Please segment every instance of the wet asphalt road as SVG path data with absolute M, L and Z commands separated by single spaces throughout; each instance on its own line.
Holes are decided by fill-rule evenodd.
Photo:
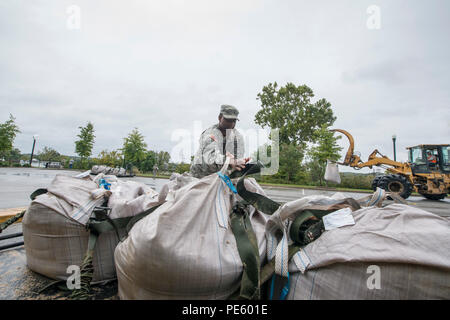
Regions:
M 0 168 L 0 210 L 6 208 L 11 208 L 28 206 L 31 201 L 29 197 L 32 192 L 40 188 L 47 188 L 56 175 L 57 174 L 61 174 L 75 176 L 83 171 L 69 170 L 37 169 L 38 168 Z M 158 179 L 135 177 L 133 178 L 120 178 L 127 180 L 127 179 L 145 183 L 158 190 L 168 181 L 165 179 Z

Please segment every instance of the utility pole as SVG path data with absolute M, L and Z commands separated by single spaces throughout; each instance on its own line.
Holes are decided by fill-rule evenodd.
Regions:
M 31 154 L 30 159 L 30 168 L 32 164 L 32 162 L 34 152 L 35 144 L 38 137 L 38 135 L 33 135 L 33 145 Z
M 393 143 L 393 147 L 394 161 L 396 161 L 396 136 L 395 133 L 392 137 Z

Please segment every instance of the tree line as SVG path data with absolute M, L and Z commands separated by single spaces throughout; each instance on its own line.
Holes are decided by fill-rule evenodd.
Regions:
M 102 150 L 97 157 L 91 158 L 95 137 L 93 124 L 89 121 L 85 127 L 79 127 L 80 133 L 76 136 L 79 138 L 75 142 L 75 152 L 79 155 L 80 159 L 74 163 L 74 169 L 90 169 L 94 164 L 116 167 L 133 168 L 134 172 L 139 173 L 144 173 L 151 172 L 155 170 L 160 171 L 174 171 L 174 164 L 170 164 L 170 154 L 166 151 L 156 151 L 147 149 L 147 145 L 144 140 L 144 136 L 139 132 L 138 128 L 134 128 L 123 140 L 123 144 L 122 148 L 110 151 L 106 150 Z
M 130 167 L 135 171 L 142 173 L 150 172 L 156 169 L 159 171 L 178 171 L 189 170 L 189 164 L 176 164 L 170 163 L 170 154 L 166 151 L 158 151 L 148 150 L 143 136 L 136 127 L 124 140 L 122 148 L 110 151 L 106 150 L 102 150 L 97 157 L 92 157 L 92 152 L 95 141 L 95 131 L 94 126 L 90 121 L 84 126 L 79 126 L 80 131 L 75 142 L 75 152 L 78 157 L 63 155 L 53 148 L 46 146 L 33 157 L 41 162 L 60 162 L 65 168 L 84 169 L 89 169 L 94 165 L 104 165 L 112 167 Z M 30 154 L 21 154 L 20 149 L 12 147 L 16 136 L 20 131 L 16 123 L 14 118 L 11 114 L 9 120 L 0 124 L 0 166 L 23 166 L 19 164 L 20 160 L 26 161 L 25 166 L 29 166 Z

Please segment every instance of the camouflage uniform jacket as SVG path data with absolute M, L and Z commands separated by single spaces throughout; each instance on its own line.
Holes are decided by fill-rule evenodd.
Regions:
M 195 154 L 193 162 L 190 168 L 190 172 L 194 177 L 199 178 L 206 176 L 219 171 L 222 167 L 225 161 L 225 155 L 227 151 L 234 155 L 236 159 L 243 158 L 245 151 L 243 136 L 235 129 L 231 129 L 227 130 L 227 136 L 224 138 L 217 124 L 204 131 L 201 135 L 199 142 L 199 148 L 196 154 Z

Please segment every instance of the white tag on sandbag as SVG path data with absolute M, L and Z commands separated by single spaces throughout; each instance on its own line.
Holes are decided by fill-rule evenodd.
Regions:
M 324 179 L 329 182 L 332 182 L 340 184 L 341 183 L 341 179 L 339 173 L 338 165 L 334 162 L 327 160 L 327 164 L 325 172 Z
M 355 223 L 354 219 L 352 215 L 352 210 L 349 208 L 344 208 L 331 213 L 327 215 L 322 218 L 324 224 L 325 230 L 330 230 L 344 226 L 350 225 L 354 225 Z

